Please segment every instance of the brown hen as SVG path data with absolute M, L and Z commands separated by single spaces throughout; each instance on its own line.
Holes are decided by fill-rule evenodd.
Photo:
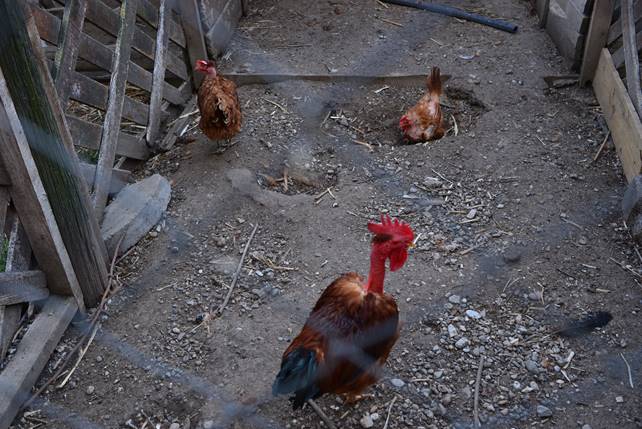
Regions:
M 241 128 L 242 116 L 235 83 L 217 73 L 216 67 L 213 61 L 198 60 L 196 64 L 195 70 L 202 72 L 206 75 L 198 91 L 198 106 L 201 116 L 199 127 L 206 136 L 213 140 L 229 140 L 239 132 Z
M 442 84 L 439 68 L 433 67 L 430 75 L 427 80 L 427 93 L 406 114 L 402 116 L 399 122 L 400 127 L 406 140 L 414 143 L 419 142 L 434 140 L 442 138 L 445 133 L 442 122 L 442 114 L 440 104 L 440 98 L 442 91 Z

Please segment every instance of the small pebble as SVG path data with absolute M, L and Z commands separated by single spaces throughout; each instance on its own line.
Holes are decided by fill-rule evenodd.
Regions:
M 180 429 L 180 425 L 177 423 L 172 423 L 169 427 L 169 429 Z
M 582 427 L 582 429 L 592 429 L 592 427 L 588 424 L 584 424 Z
M 363 428 L 372 428 L 374 425 L 374 423 L 370 415 L 368 413 L 361 418 L 360 423 Z
M 537 408 L 537 415 L 541 418 L 545 418 L 550 417 L 554 414 L 553 413 L 551 409 L 543 405 L 538 405 Z
M 406 383 L 402 380 L 397 378 L 394 378 L 390 380 L 391 384 L 396 387 L 399 388 L 403 387 L 405 384 Z
M 91 385 L 87 387 L 86 392 L 87 395 L 92 395 L 95 391 L 95 387 Z
M 457 329 L 454 325 L 450 324 L 449 324 L 447 328 L 449 335 L 451 338 L 456 337 L 458 333 Z
M 624 398 L 621 396 L 617 396 L 615 399 L 616 403 L 622 403 L 624 402 Z
M 462 349 L 468 345 L 469 344 L 469 340 L 465 337 L 461 337 L 455 344 L 455 347 L 459 348 L 457 349 Z
M 214 427 L 214 421 L 210 420 L 208 420 L 203 423 L 203 429 L 213 429 Z
M 482 317 L 480 313 L 474 310 L 468 309 L 465 314 L 469 317 L 473 319 L 479 319 Z
M 448 298 L 449 302 L 453 304 L 458 304 L 462 301 L 461 300 L 460 296 L 456 295 L 450 295 Z

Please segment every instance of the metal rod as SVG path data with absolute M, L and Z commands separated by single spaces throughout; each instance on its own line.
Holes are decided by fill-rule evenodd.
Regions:
M 434 3 L 425 3 L 420 0 L 382 0 L 383 2 L 398 5 L 415 8 L 466 20 L 499 29 L 506 32 L 515 33 L 519 29 L 517 25 L 506 21 L 490 18 L 480 15 L 464 11 L 464 10 Z

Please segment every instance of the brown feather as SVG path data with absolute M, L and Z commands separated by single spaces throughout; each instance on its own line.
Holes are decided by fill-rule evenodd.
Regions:
M 325 393 L 346 394 L 352 396 L 359 394 L 378 379 L 380 371 L 399 335 L 398 309 L 393 298 L 386 294 L 366 293 L 363 288 L 363 278 L 355 273 L 348 273 L 333 282 L 321 295 L 301 332 L 293 341 L 284 353 L 284 358 L 290 353 L 300 347 L 315 351 L 319 368 L 317 383 L 321 394 Z
M 219 75 L 207 75 L 204 79 L 198 92 L 198 105 L 201 116 L 199 127 L 206 136 L 213 140 L 226 140 L 231 138 L 239 132 L 241 127 L 242 116 L 235 83 Z

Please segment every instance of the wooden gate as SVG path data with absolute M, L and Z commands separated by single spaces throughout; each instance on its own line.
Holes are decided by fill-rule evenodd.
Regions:
M 120 4 L 112 0 L 47 0 L 39 2 L 31 1 L 31 12 L 48 56 L 48 62 L 75 146 L 93 151 L 93 162 L 84 163 L 82 169 L 92 191 L 96 216 L 101 219 L 110 191 L 116 191 L 127 182 L 128 172 L 120 169 L 126 159 L 145 160 L 160 143 L 161 126 L 169 116 L 177 114 L 177 107 L 186 104 L 200 81 L 193 77 L 191 65 L 198 59 L 207 57 L 196 0 L 123 0 Z

